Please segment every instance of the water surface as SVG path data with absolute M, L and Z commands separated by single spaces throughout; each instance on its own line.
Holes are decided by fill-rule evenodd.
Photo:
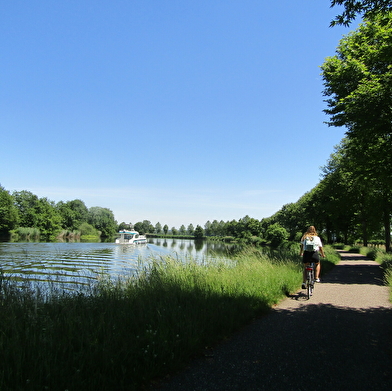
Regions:
M 149 239 L 148 244 L 134 245 L 123 245 L 112 243 L 36 243 L 32 242 L 14 243 L 8 242 L 0 243 L 0 271 L 6 276 L 16 277 L 22 281 L 27 281 L 37 283 L 48 283 L 60 285 L 67 289 L 75 289 L 80 286 L 89 285 L 96 281 L 98 277 L 104 275 L 112 277 L 132 275 L 142 268 L 152 258 L 170 255 L 185 261 L 190 258 L 201 261 L 215 257 L 222 254 L 227 254 L 227 247 L 221 243 L 211 243 L 204 241 L 199 241 L 179 239 L 159 239 Z

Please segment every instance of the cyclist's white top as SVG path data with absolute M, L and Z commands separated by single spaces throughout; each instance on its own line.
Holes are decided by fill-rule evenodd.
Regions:
M 315 251 L 318 251 L 320 247 L 323 247 L 320 237 L 316 236 L 313 236 L 314 244 Z M 302 242 L 301 240 L 302 245 L 305 246 L 305 240 L 303 240 Z

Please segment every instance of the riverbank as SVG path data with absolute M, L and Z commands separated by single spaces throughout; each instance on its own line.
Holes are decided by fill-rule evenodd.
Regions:
M 203 352 L 205 347 L 213 345 L 264 313 L 286 296 L 297 289 L 301 281 L 301 266 L 297 251 L 278 251 L 267 254 L 252 247 L 230 260 L 199 263 L 190 261 L 186 263 L 169 257 L 150 260 L 150 267 L 135 278 L 130 278 L 127 282 L 103 280 L 89 292 L 70 296 L 61 291 L 53 291 L 49 298 L 39 290 L 32 290 L 27 286 L 21 291 L 9 279 L 0 276 L 0 302 L 2 314 L 0 321 L 0 390 L 56 390 L 73 389 L 94 390 L 98 389 L 139 390 L 155 378 L 160 378 L 181 368 L 190 358 Z M 335 253 L 332 249 L 327 257 L 332 261 Z

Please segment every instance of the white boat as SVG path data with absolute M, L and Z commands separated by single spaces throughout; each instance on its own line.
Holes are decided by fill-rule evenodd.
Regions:
M 120 244 L 138 244 L 147 243 L 147 239 L 145 235 L 140 235 L 139 232 L 132 230 L 122 230 L 117 233 L 121 236 L 118 238 L 116 238 L 115 243 Z

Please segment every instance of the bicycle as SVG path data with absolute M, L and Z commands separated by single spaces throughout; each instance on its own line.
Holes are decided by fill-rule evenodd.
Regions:
M 307 295 L 308 301 L 313 294 L 313 293 L 315 282 L 314 269 L 315 271 L 315 264 L 313 261 L 305 266 L 306 274 L 306 285 Z

